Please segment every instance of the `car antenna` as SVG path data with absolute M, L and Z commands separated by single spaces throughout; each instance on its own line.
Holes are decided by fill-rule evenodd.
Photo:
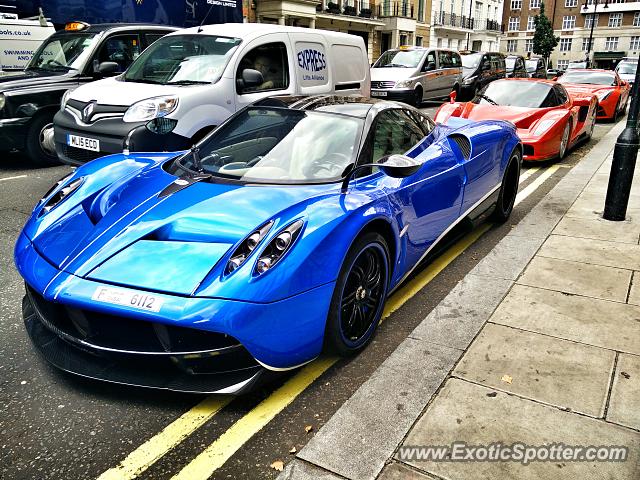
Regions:
M 202 28 L 210 13 L 214 6 L 214 3 L 212 3 L 210 7 L 202 21 L 199 26 L 197 32 L 198 33 L 202 32 L 203 28 Z

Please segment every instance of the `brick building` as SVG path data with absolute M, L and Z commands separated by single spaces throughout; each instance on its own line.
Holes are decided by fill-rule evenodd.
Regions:
M 587 0 L 587 5 L 577 0 L 550 0 L 545 3 L 545 12 L 551 21 L 556 35 L 560 37 L 560 42 L 551 55 L 552 67 L 566 68 L 570 61 L 581 61 L 586 59 L 592 20 L 594 22 L 592 46 L 590 56 L 596 66 L 603 68 L 612 68 L 623 56 L 637 56 L 640 51 L 640 1 L 608 0 L 605 8 L 605 0 Z M 506 0 L 503 15 L 506 36 L 501 45 L 501 50 L 506 53 L 518 53 L 526 56 L 533 51 L 534 17 L 539 13 L 541 0 Z

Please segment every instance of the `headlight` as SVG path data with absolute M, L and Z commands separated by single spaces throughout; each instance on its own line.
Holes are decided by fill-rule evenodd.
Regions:
M 4 107 L 6 102 L 6 98 L 4 94 L 0 93 L 0 109 L 1 111 Z
M 406 79 L 408 80 L 404 80 L 396 82 L 395 87 L 396 88 L 407 88 L 412 87 L 414 80 L 410 79 Z
M 535 136 L 539 136 L 540 135 L 546 131 L 553 125 L 555 124 L 555 120 L 547 119 L 548 120 L 543 120 L 538 124 L 533 132 Z
M 65 108 L 68 100 L 72 91 L 73 90 L 68 90 L 63 94 L 60 105 L 60 110 L 63 111 L 64 111 Z
M 255 273 L 259 275 L 264 273 L 274 267 L 290 248 L 298 237 L 304 224 L 303 220 L 297 220 L 283 229 L 266 247 L 261 254 L 255 268 Z
M 140 101 L 132 105 L 125 113 L 123 119 L 124 122 L 135 122 L 151 120 L 155 118 L 166 116 L 175 110 L 178 104 L 178 96 L 164 96 L 162 97 L 156 97 Z
M 228 262 L 224 273 L 228 275 L 240 267 L 244 263 L 260 242 L 269 231 L 273 225 L 273 221 L 270 221 L 253 232 L 235 249 Z
M 44 196 L 42 201 L 46 201 L 46 202 L 41 211 L 40 215 L 43 215 L 49 212 L 58 205 L 65 199 L 71 195 L 80 187 L 84 180 L 84 177 L 77 178 L 56 191 L 47 201 L 46 199 L 50 194 L 49 192 L 55 191 L 59 186 L 65 184 L 69 177 L 74 176 L 72 174 L 60 181 Z
M 470 76 L 472 77 L 467 77 L 463 82 L 464 85 L 469 85 L 473 83 L 476 79 L 478 77 L 474 76 Z
M 600 91 L 596 93 L 597 97 L 598 97 L 599 101 L 602 101 L 609 97 L 610 95 L 613 91 L 611 90 L 607 91 Z

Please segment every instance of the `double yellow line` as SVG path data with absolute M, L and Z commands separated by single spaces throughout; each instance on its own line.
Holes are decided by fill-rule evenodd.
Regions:
M 172 480 L 206 480 L 250 439 L 307 388 L 316 379 L 337 362 L 337 358 L 322 357 L 307 365 L 264 400 L 242 417 L 180 471 Z M 203 425 L 230 402 L 233 397 L 212 395 L 182 415 L 159 433 L 145 442 L 130 454 L 117 466 L 104 472 L 97 480 L 127 480 L 134 479 Z M 492 227 L 488 224 L 484 224 L 460 240 L 394 293 L 388 300 L 383 313 L 382 320 L 387 318 L 429 283 L 448 265 Z M 549 167 L 534 181 L 519 193 L 516 200 L 516 205 L 528 197 L 559 169 L 558 164 Z M 540 169 L 536 167 L 527 170 L 520 177 L 521 184 Z

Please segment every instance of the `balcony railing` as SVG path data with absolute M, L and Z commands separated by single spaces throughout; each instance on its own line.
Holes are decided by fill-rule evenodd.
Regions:
M 414 18 L 414 4 L 406 0 L 400 0 L 392 1 L 388 0 L 384 0 L 378 3 L 378 17 L 384 17 L 397 16 L 401 17 Z
M 454 27 L 468 29 L 473 31 L 474 25 L 474 19 L 463 16 L 448 13 L 444 12 L 434 12 L 434 20 L 433 24 L 436 26 Z
M 372 18 L 372 11 L 369 0 L 354 0 L 346 1 L 346 0 L 342 2 L 342 6 L 335 2 L 320 2 L 316 7 L 316 9 L 319 13 L 323 11 L 330 14 L 356 16 L 366 18 Z
M 486 30 L 491 31 L 502 32 L 503 30 L 503 25 L 496 21 L 487 19 L 486 22 Z

